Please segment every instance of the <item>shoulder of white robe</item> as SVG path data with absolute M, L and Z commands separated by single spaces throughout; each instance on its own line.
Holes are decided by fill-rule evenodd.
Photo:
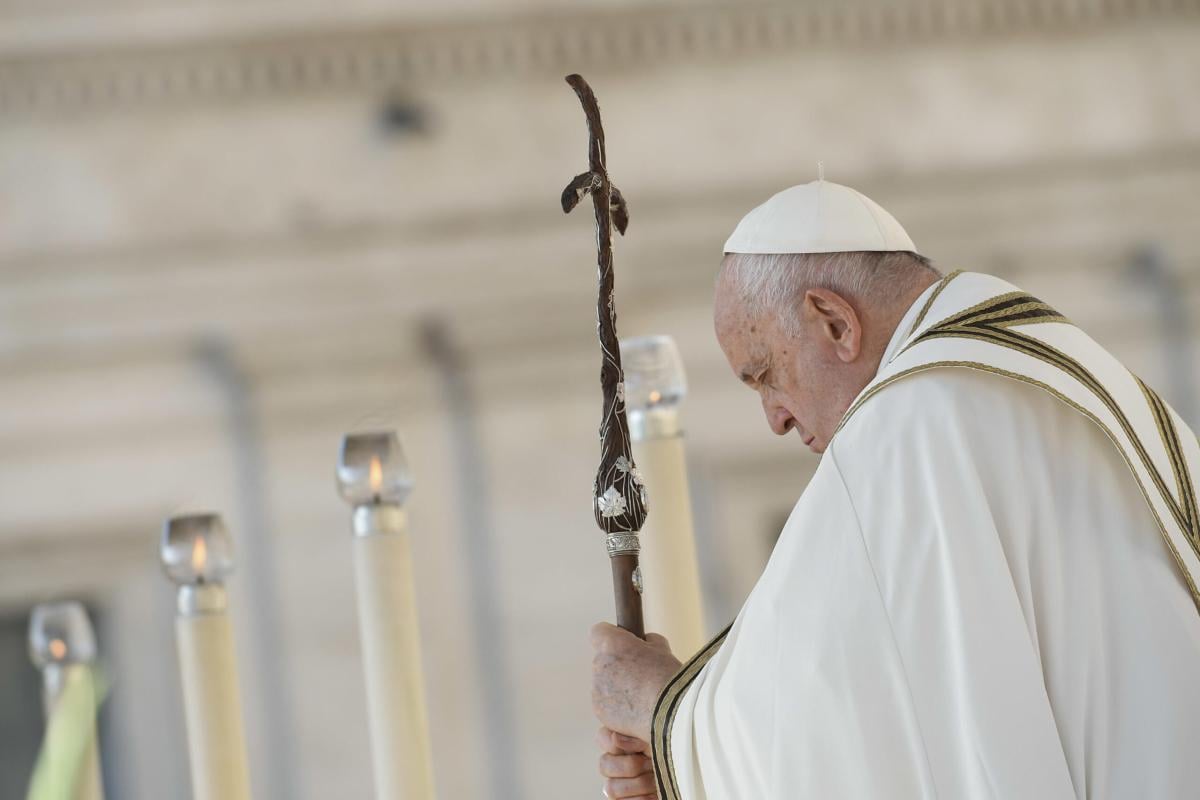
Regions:
M 661 692 L 655 706 L 652 719 L 651 736 L 652 758 L 656 775 L 659 800 L 681 800 L 671 752 L 671 733 L 680 701 L 703 668 L 719 650 L 731 628 L 731 623 L 699 651 L 674 675 Z
M 959 367 L 990 373 L 1039 387 L 1096 423 L 1120 451 L 1141 491 L 1198 610 L 1200 597 L 1195 578 L 1200 572 L 1200 508 L 1191 474 L 1200 467 L 1195 435 L 1160 396 L 1051 307 L 1027 293 L 989 276 L 973 275 L 952 298 L 944 289 L 959 273 L 951 273 L 928 301 L 900 353 L 856 398 L 838 426 L 839 433 L 863 405 L 898 380 L 936 368 Z M 1051 337 L 1054 322 L 1077 333 L 1072 337 Z M 1156 457 L 1146 443 L 1153 436 L 1161 441 L 1162 457 Z M 940 320 L 921 327 L 927 317 Z

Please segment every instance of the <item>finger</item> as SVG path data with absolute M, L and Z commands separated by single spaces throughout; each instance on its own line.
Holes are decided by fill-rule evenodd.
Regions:
M 621 745 L 619 740 L 623 738 L 628 738 L 614 732 L 606 727 L 601 727 L 597 733 L 595 741 L 599 749 L 602 753 L 611 753 L 620 755 L 641 753 L 641 749 L 627 749 Z
M 653 773 L 647 773 L 634 778 L 608 778 L 605 784 L 605 788 L 610 798 L 634 798 L 648 795 L 653 796 L 656 792 L 655 780 Z
M 591 627 L 589 631 L 589 641 L 594 651 L 599 652 L 605 652 L 615 631 L 619 631 L 619 628 L 606 622 L 598 622 Z
M 623 754 L 605 753 L 600 756 L 599 763 L 599 770 L 601 775 L 607 778 L 634 778 L 652 771 L 650 759 L 640 754 Z
M 663 635 L 656 633 L 647 633 L 645 641 L 649 644 L 659 649 L 669 652 L 671 651 L 670 645 L 668 641 Z
M 640 739 L 611 731 L 613 741 L 619 750 L 629 753 L 638 753 L 647 754 L 651 751 L 648 744 Z
M 598 730 L 595 736 L 595 742 L 599 750 L 603 753 L 610 753 L 616 755 L 628 755 L 643 754 L 648 756 L 651 748 L 642 740 L 617 733 L 603 725 Z
M 589 633 L 591 644 L 597 652 L 604 653 L 625 652 L 644 647 L 646 642 L 626 629 L 604 622 L 599 622 L 592 626 Z

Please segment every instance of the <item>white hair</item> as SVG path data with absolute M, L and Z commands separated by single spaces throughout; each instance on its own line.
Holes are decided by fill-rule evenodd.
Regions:
M 721 271 L 753 317 L 776 316 L 786 333 L 795 335 L 799 326 L 798 305 L 805 291 L 811 288 L 823 288 L 836 292 L 856 304 L 885 308 L 906 295 L 919 279 L 941 276 L 928 258 L 911 251 L 851 251 L 813 254 L 726 254 Z

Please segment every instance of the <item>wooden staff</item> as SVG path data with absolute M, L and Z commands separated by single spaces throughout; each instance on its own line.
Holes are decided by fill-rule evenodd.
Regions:
M 589 192 L 592 196 L 596 223 L 598 260 L 598 334 L 602 352 L 601 381 L 603 396 L 603 413 L 600 429 L 602 455 L 594 486 L 594 509 L 596 522 L 606 535 L 606 545 L 611 561 L 618 625 L 644 639 L 644 628 L 641 597 L 642 581 L 638 563 L 640 546 L 638 533 L 645 521 L 647 510 L 645 487 L 634 463 L 625 405 L 624 382 L 616 324 L 612 246 L 613 226 L 623 235 L 628 223 L 627 206 L 621 194 L 611 183 L 607 172 L 604 136 L 598 104 L 591 88 L 579 74 L 572 74 L 565 79 L 579 97 L 586 118 L 589 135 L 589 171 L 576 176 L 561 194 L 562 211 L 569 213 Z

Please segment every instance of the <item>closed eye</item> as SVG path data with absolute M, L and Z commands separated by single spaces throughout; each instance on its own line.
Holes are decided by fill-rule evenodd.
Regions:
M 741 373 L 739 377 L 743 383 L 752 388 L 756 388 L 764 383 L 765 378 L 769 372 L 769 368 L 764 367 L 752 372 L 748 370 Z

